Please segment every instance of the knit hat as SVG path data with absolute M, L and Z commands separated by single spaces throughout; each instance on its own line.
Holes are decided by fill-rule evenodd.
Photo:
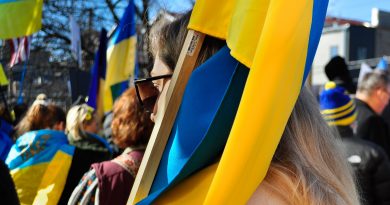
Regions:
M 344 88 L 340 87 L 337 87 L 335 83 L 331 81 L 331 82 L 326 83 L 325 88 L 320 95 L 320 105 L 321 113 L 329 125 L 333 125 L 346 126 L 351 125 L 355 121 L 356 117 L 356 109 L 353 100 L 349 97 Z

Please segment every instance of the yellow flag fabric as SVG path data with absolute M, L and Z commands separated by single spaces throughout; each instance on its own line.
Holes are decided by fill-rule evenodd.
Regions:
M 9 153 L 5 162 L 8 166 L 15 185 L 16 190 L 21 204 L 57 204 L 64 188 L 73 157 L 75 147 L 69 145 L 68 142 L 67 137 L 63 132 L 51 130 L 41 130 L 28 132 L 19 137 L 11 148 Z
M 238 111 L 223 154 L 215 172 L 211 171 L 213 167 L 207 169 L 206 176 L 192 181 L 195 183 L 208 184 L 207 180 L 211 179 L 210 186 L 201 188 L 202 193 L 198 195 L 201 199 L 193 200 L 193 198 L 180 199 L 189 204 L 199 204 L 199 200 L 206 204 L 245 204 L 265 177 L 271 161 L 301 88 L 308 55 L 309 40 L 311 32 L 314 0 L 296 1 L 274 0 L 243 0 L 217 1 L 197 0 L 190 21 L 189 28 L 226 40 L 232 56 L 251 69 L 249 74 Z M 171 192 L 194 192 L 200 185 L 184 186 L 178 185 Z M 159 199 L 159 203 L 178 204 L 175 200 L 163 196 Z M 326 2 L 324 9 L 326 11 Z
M 28 36 L 36 32 L 41 29 L 42 10 L 43 0 L 0 0 L 0 39 L 7 39 L 25 36 Z
M 4 69 L 1 63 L 0 64 L 0 86 L 5 86 L 9 84 L 8 80 L 5 74 Z
M 105 79 L 104 90 L 104 103 L 103 101 L 104 111 L 106 112 L 110 111 L 116 98 L 120 96 L 128 87 L 130 76 L 134 77 L 134 71 L 136 67 L 136 41 L 137 41 L 135 24 L 135 7 L 133 1 L 131 0 L 128 5 L 123 15 L 119 24 L 111 38 L 108 44 L 107 55 L 107 63 Z
M 42 179 L 33 203 L 37 205 L 41 204 L 52 205 L 50 204 L 56 205 L 58 202 L 64 189 L 67 178 L 67 174 L 71 166 L 72 156 L 65 152 L 59 151 L 55 155 L 51 162 L 47 165 L 47 170 L 51 171 L 46 171 Z

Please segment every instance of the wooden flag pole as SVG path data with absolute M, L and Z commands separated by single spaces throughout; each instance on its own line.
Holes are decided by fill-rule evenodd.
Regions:
M 145 151 L 143 159 L 133 185 L 127 204 L 134 204 L 145 198 L 149 193 L 167 142 L 181 102 L 185 87 L 194 68 L 205 36 L 205 34 L 193 30 L 189 30 L 184 43 L 175 69 L 168 90 L 166 98 L 167 100 L 166 112 L 157 118 L 149 142 Z

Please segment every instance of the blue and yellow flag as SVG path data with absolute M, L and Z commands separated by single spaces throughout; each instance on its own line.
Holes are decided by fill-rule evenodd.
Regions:
M 226 55 L 226 50 L 222 50 L 193 72 L 189 81 L 170 137 L 149 195 L 139 204 L 245 204 L 265 177 L 273 156 L 300 91 L 309 72 L 321 34 L 327 8 L 328 0 L 287 1 L 283 0 L 217 0 L 213 1 L 197 0 L 189 24 L 189 28 L 226 40 L 230 55 Z M 199 102 L 193 101 L 190 107 L 186 107 L 186 92 L 195 94 L 193 85 L 209 84 L 210 82 L 202 80 L 194 83 L 197 73 L 207 69 L 209 72 L 219 66 L 226 68 L 225 72 L 232 74 L 230 81 L 225 81 L 225 96 L 214 93 L 197 99 L 216 98 L 217 105 L 209 105 L 212 111 L 192 113 L 190 126 L 180 123 L 188 111 L 184 109 L 206 109 Z M 180 136 L 196 132 L 201 136 Z M 199 117 L 207 122 L 192 122 Z M 233 92 L 238 92 L 234 98 L 230 98 Z M 231 61 L 230 67 L 222 62 Z M 236 99 L 241 99 L 235 108 Z M 201 75 L 207 79 L 207 74 Z
M 104 107 L 104 111 L 107 112 L 111 110 L 113 105 L 113 101 L 123 93 L 128 87 L 130 76 L 133 75 L 136 64 L 136 40 L 135 17 L 135 11 L 134 4 L 132 0 L 130 0 L 129 4 L 119 24 L 110 40 L 108 44 L 107 57 L 107 68 L 105 82 L 105 90 Z
M 106 67 L 107 61 L 106 57 L 107 43 L 107 31 L 103 28 L 100 34 L 100 42 L 98 50 L 95 55 L 95 57 L 91 75 L 92 75 L 87 104 L 92 107 L 96 110 L 100 117 L 102 117 L 104 113 L 103 107 L 104 95 L 104 87 L 106 72 Z
M 43 0 L 0 0 L 0 39 L 8 39 L 25 36 L 28 36 L 36 32 L 41 29 L 42 10 Z
M 1 63 L 0 64 L 0 86 L 5 86 L 9 84 L 7 77 L 4 71 L 4 69 Z
M 6 160 L 6 163 L 10 170 L 21 204 L 57 204 L 65 185 L 69 169 L 70 168 L 75 147 L 68 145 L 67 136 L 62 132 L 50 130 L 40 130 L 28 132 L 18 138 L 16 142 L 12 147 Z

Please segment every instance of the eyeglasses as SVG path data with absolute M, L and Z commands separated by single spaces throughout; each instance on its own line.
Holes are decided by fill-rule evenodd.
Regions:
M 149 112 L 153 109 L 154 105 L 155 102 L 159 93 L 159 92 L 155 86 L 153 85 L 153 81 L 161 79 L 170 78 L 172 77 L 172 74 L 165 74 L 167 75 L 163 75 L 146 78 L 140 79 L 135 80 L 134 83 L 139 104 L 142 106 Z

